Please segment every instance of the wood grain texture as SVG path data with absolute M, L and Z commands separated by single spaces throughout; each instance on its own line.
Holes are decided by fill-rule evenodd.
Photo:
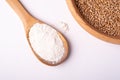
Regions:
M 22 5 L 19 0 L 5 0 L 8 2 L 6 3 L 10 3 L 9 4 L 12 8 L 17 14 L 20 18 L 22 21 L 23 22 L 26 33 L 30 32 L 29 31 L 29 30 L 34 23 L 38 22 L 38 20 L 37 20 L 30 14 L 29 13 Z
M 20 18 L 22 21 L 24 25 L 24 28 L 26 32 L 26 36 L 29 44 L 33 52 L 38 59 L 39 60 L 45 64 L 49 65 L 50 66 L 55 66 L 61 63 L 66 60 L 69 54 L 68 53 L 68 43 L 66 39 L 64 37 L 59 31 L 58 34 L 63 42 L 65 50 L 64 56 L 62 57 L 61 61 L 57 62 L 59 63 L 52 64 L 52 62 L 48 61 L 47 61 L 43 59 L 36 53 L 32 47 L 30 42 L 29 39 L 29 32 L 31 28 L 35 23 L 45 24 L 47 24 L 33 17 L 23 6 L 20 2 L 19 0 L 6 0 L 9 5 L 10 5 Z
M 115 44 L 120 44 L 120 39 L 118 39 L 112 38 L 100 33 L 94 29 L 90 27 L 90 25 L 83 19 L 78 10 L 75 4 L 75 0 L 66 0 L 68 7 L 72 14 L 74 18 L 75 18 L 79 25 L 81 25 L 81 27 L 82 27 L 88 32 L 94 36 L 98 38 L 107 42 L 109 42 Z

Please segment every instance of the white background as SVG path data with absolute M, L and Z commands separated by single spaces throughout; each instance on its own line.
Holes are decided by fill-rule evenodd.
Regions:
M 49 24 L 53 25 L 56 29 L 62 33 L 68 39 L 70 48 L 70 55 L 68 59 L 63 63 L 60 65 L 53 67 L 45 65 L 38 60 L 34 55 L 31 50 L 28 44 L 26 39 L 23 25 L 20 19 L 19 18 L 6 2 L 5 0 L 0 0 L 0 80 L 120 80 L 120 45 L 117 45 L 105 42 L 98 39 L 92 36 L 80 27 L 76 21 L 74 19 L 68 9 L 66 4 L 66 0 L 20 0 L 31 14 L 40 20 L 42 20 Z M 61 22 L 62 21 L 66 22 L 69 26 L 69 31 L 65 32 L 64 31 L 63 29 L 57 26 L 59 22 Z

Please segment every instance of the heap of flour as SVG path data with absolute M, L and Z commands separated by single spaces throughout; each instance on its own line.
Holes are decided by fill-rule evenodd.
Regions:
M 37 54 L 43 59 L 47 61 L 55 62 L 55 63 L 59 62 L 62 58 L 64 54 L 65 50 L 64 52 L 64 46 L 63 42 L 60 37 L 57 31 L 50 26 L 46 24 L 41 24 L 38 23 L 34 24 L 31 28 L 29 33 L 29 37 L 30 43 L 32 47 L 36 54 Z

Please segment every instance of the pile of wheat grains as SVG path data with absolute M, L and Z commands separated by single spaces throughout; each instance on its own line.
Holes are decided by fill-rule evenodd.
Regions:
M 80 13 L 80 14 L 84 19 L 85 20 L 92 26 L 90 27 L 105 35 L 113 38 L 120 39 L 120 0 L 75 0 L 76 7 L 77 7 Z

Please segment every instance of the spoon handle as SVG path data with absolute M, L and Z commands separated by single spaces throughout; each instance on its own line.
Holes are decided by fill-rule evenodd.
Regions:
M 35 20 L 34 19 L 29 13 L 23 6 L 20 2 L 19 0 L 6 0 L 7 2 L 13 9 L 18 15 L 22 21 L 25 26 L 28 26 L 26 25 L 31 24 L 31 20 Z

